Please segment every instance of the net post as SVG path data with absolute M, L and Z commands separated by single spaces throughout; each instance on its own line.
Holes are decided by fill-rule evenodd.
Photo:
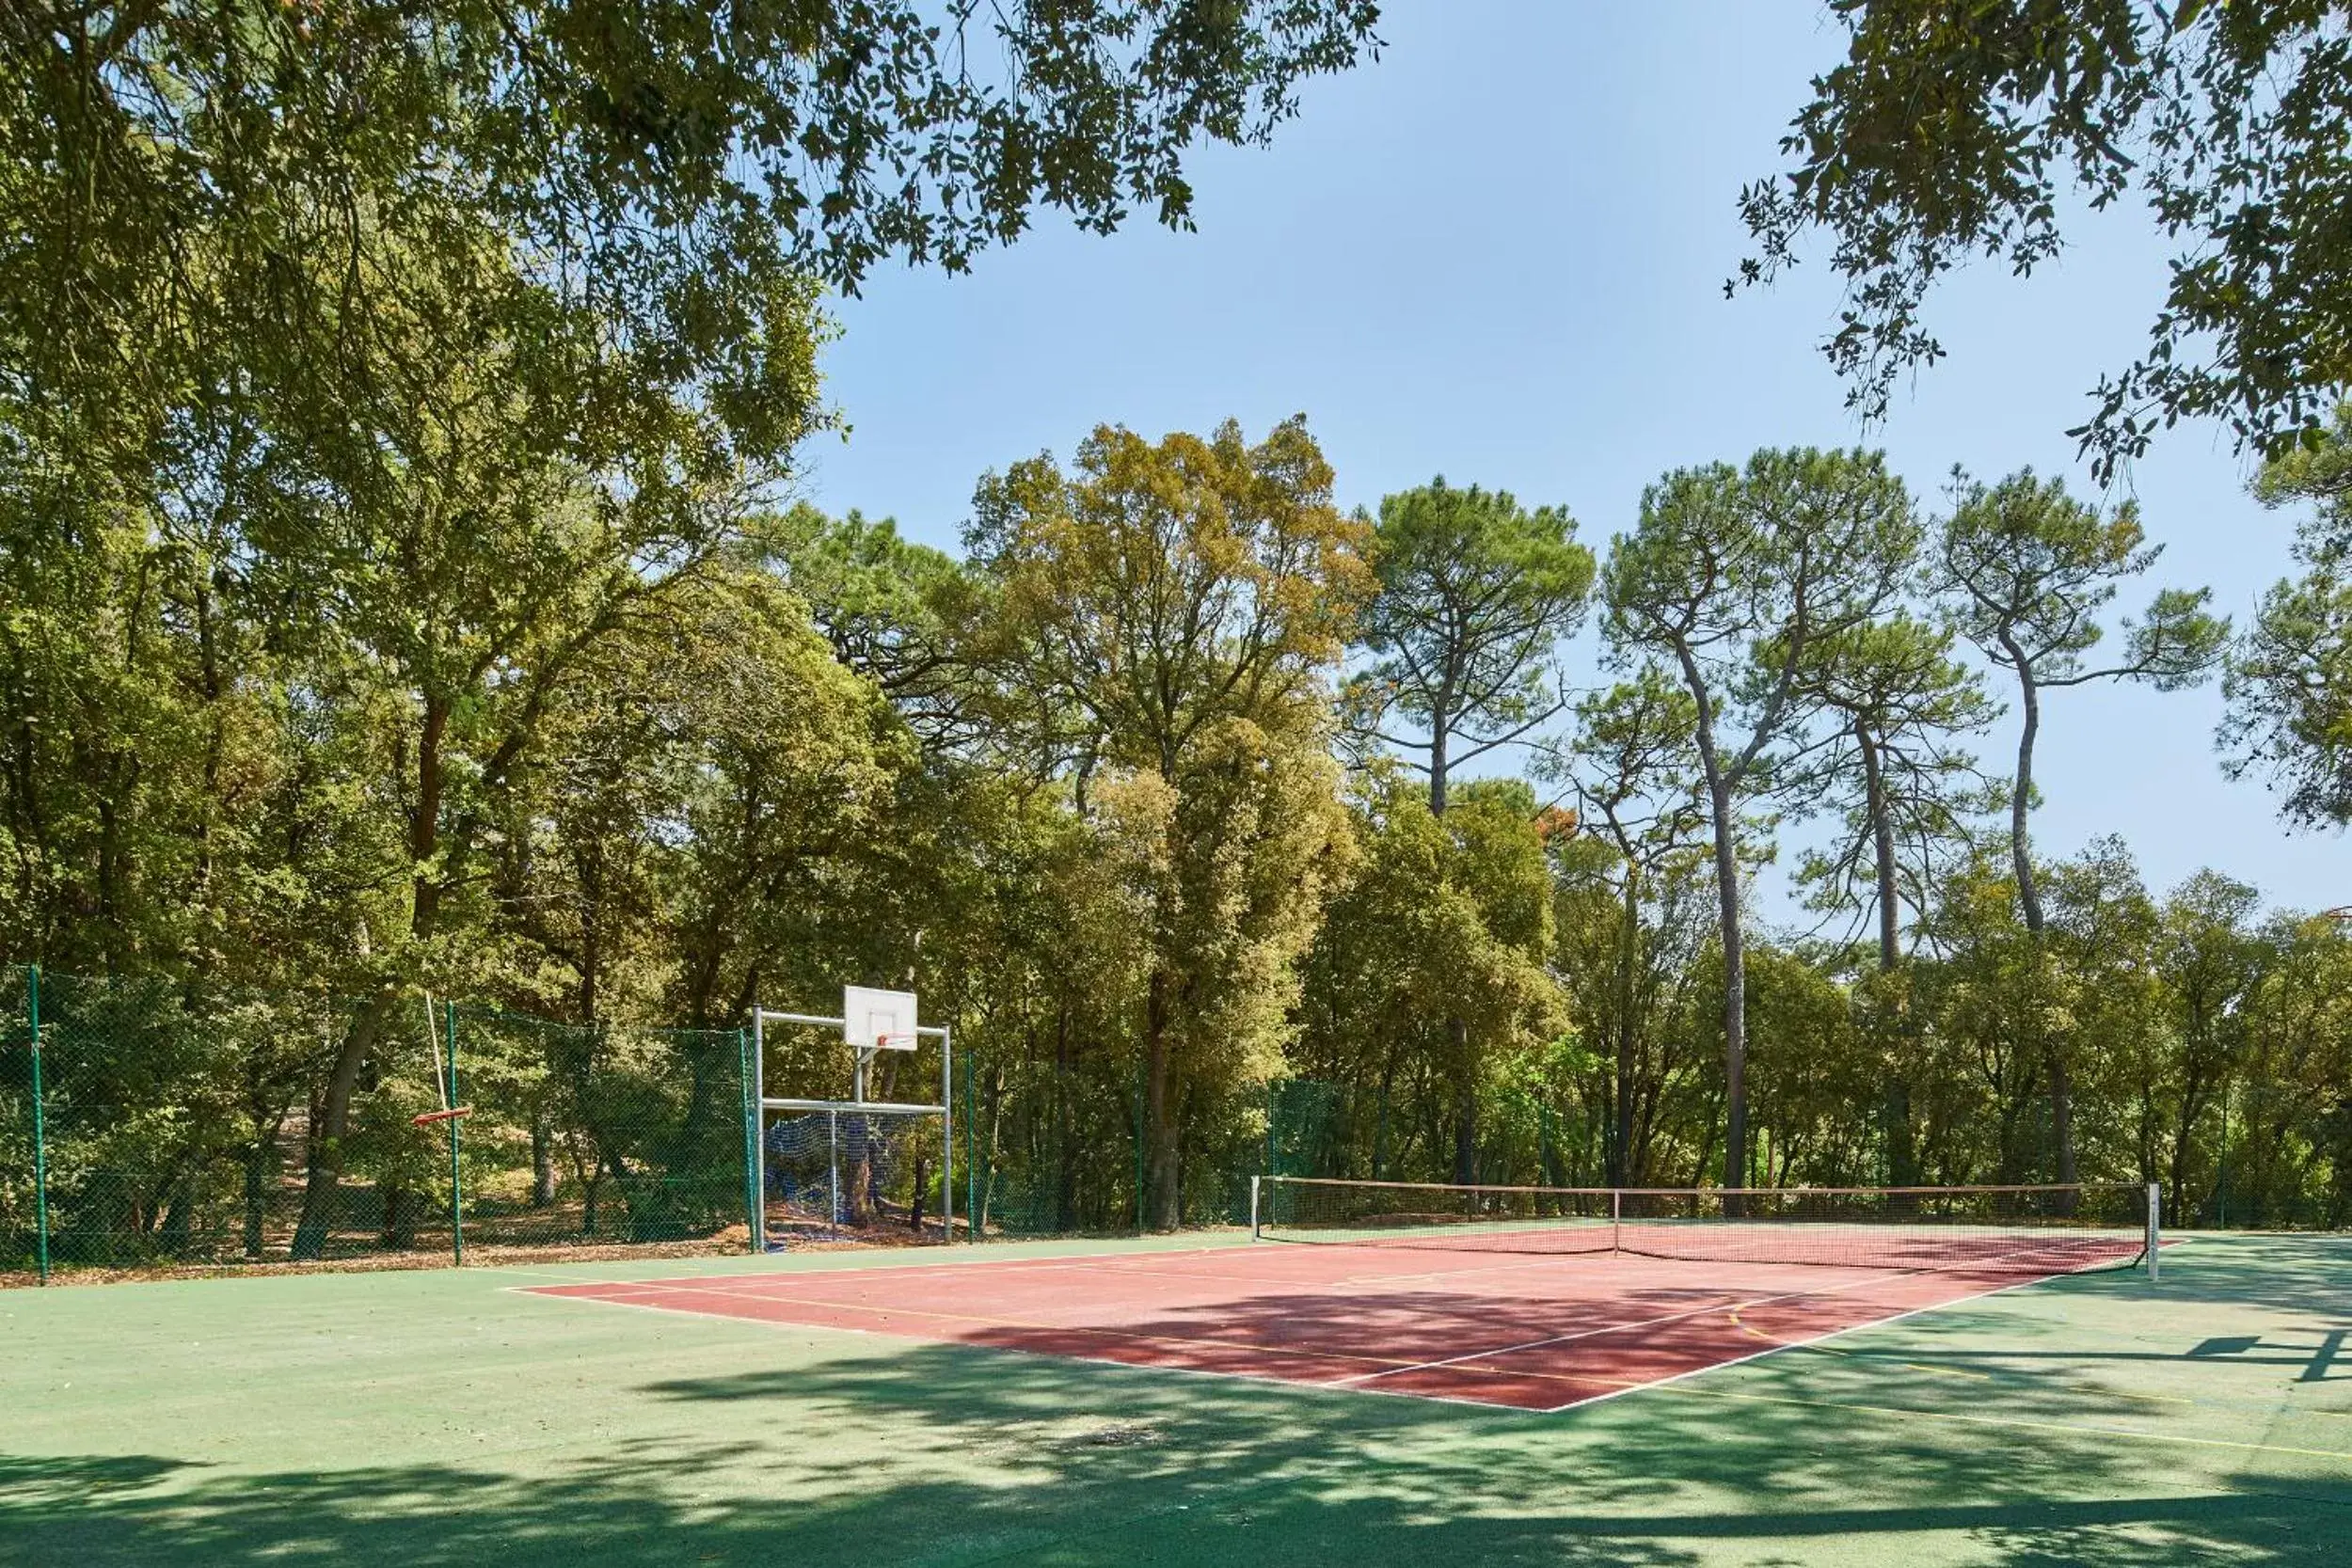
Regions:
M 33 1109 L 37 1219 L 37 1254 L 39 1281 L 44 1286 L 50 1281 L 49 1218 L 46 1185 L 45 1121 L 40 1003 L 40 968 L 36 964 L 28 966 L 26 1001 L 30 1052 L 30 1080 Z
M 1253 1241 L 1262 1240 L 1261 1199 L 1262 1176 L 1254 1173 L 1250 1179 L 1250 1233 Z
M 2161 1183 L 2152 1181 L 2147 1184 L 2145 1247 L 2149 1278 L 2152 1284 L 2158 1282 L 2160 1263 L 2162 1196 Z
M 1622 1251 L 1621 1228 L 1622 1221 L 1622 1203 L 1623 1190 L 1619 1188 L 1611 1188 L 1611 1249 L 1613 1254 Z
M 460 1160 L 463 1116 L 453 1116 L 448 1120 L 448 1141 L 452 1189 L 453 1257 L 453 1266 L 462 1267 L 464 1263 L 462 1180 Z M 456 1009 L 453 1000 L 445 1000 L 443 1006 L 447 1058 L 447 1104 L 452 1107 L 459 1105 Z
M 750 1056 L 751 1031 L 739 1028 L 737 1032 L 739 1054 L 739 1094 L 744 1144 L 742 1170 L 746 1185 L 743 1195 L 746 1206 L 747 1247 L 756 1252 L 757 1204 L 755 1147 L 758 1110 L 754 1091 Z
M 765 1171 L 764 1012 L 755 1000 L 751 1073 L 750 1131 L 753 1148 L 750 1249 L 756 1255 L 767 1251 L 765 1225 Z

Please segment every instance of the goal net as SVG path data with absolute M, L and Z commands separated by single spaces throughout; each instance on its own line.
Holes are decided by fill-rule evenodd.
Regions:
M 943 1154 L 943 1113 L 849 1107 L 775 1113 L 765 1131 L 766 1217 L 771 1237 L 887 1240 L 894 1231 L 908 1239 L 936 1239 L 940 1228 L 940 1181 Z
M 952 1038 L 946 1026 L 921 1024 L 913 992 L 846 985 L 838 1017 L 753 1008 L 752 1091 L 746 1107 L 756 1127 L 747 1127 L 755 1250 L 815 1240 L 856 1241 L 885 1245 L 954 1239 Z

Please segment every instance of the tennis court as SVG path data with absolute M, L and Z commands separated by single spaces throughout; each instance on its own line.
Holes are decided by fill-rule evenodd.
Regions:
M 1681 1259 L 1592 1245 L 1591 1228 L 1511 1217 L 1333 1244 L 1228 1236 L 501 1267 L 179 1281 L 0 1292 L 0 1564 L 1418 1564 L 1437 1561 L 1667 1564 L 2336 1563 L 2352 1519 L 2352 1301 L 2342 1237 L 2189 1235 L 2166 1247 L 2159 1282 L 2139 1267 L 2042 1274 L 1956 1267 L 1906 1267 L 1731 1261 L 1741 1228 L 1691 1227 Z M 1804 1230 L 1820 1247 L 1852 1247 L 1836 1226 Z
M 1518 1211 L 1495 1189 L 1465 1190 L 1409 1184 L 1295 1181 L 1281 1188 L 1286 1223 L 1267 1227 L 1260 1244 L 1106 1259 L 1035 1259 L 875 1269 L 828 1277 L 747 1274 L 685 1280 L 650 1278 L 528 1287 L 529 1293 L 561 1300 L 746 1320 L 1367 1392 L 1553 1411 L 2053 1276 L 2138 1264 L 2148 1246 L 2143 1224 L 2056 1226 L 1981 1194 L 1982 1212 L 1881 1217 L 1772 1213 L 1765 1195 L 1751 1218 L 1596 1214 L 1563 1211 L 1624 1201 L 1616 1194 L 1516 1189 Z M 1667 1195 L 1641 1194 L 1655 1208 L 1668 1207 Z M 1684 1210 L 1704 1195 L 1676 1194 Z

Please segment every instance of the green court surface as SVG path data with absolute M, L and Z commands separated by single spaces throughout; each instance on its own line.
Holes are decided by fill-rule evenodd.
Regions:
M 858 1266 L 843 1255 L 189 1281 L 0 1292 L 0 1564 L 1628 1564 L 2330 1563 L 2352 1561 L 2352 1238 L 2225 1236 L 2169 1248 L 2160 1286 L 2137 1274 L 2077 1277 L 2000 1293 L 1550 1416 L 518 1295 L 518 1284 Z M 1139 1243 L 977 1249 L 972 1259 L 1151 1247 Z

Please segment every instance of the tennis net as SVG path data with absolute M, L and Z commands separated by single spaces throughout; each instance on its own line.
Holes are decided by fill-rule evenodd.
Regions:
M 1264 1177 L 1253 1188 L 1252 1235 L 1274 1241 L 1537 1254 L 1614 1253 L 1693 1261 L 1814 1264 L 1889 1270 L 1938 1270 L 2040 1275 L 2130 1268 L 2155 1258 L 2160 1227 L 2155 1189 L 2132 1183 L 2012 1186 L 1745 1189 L 1634 1189 L 1494 1186 Z

